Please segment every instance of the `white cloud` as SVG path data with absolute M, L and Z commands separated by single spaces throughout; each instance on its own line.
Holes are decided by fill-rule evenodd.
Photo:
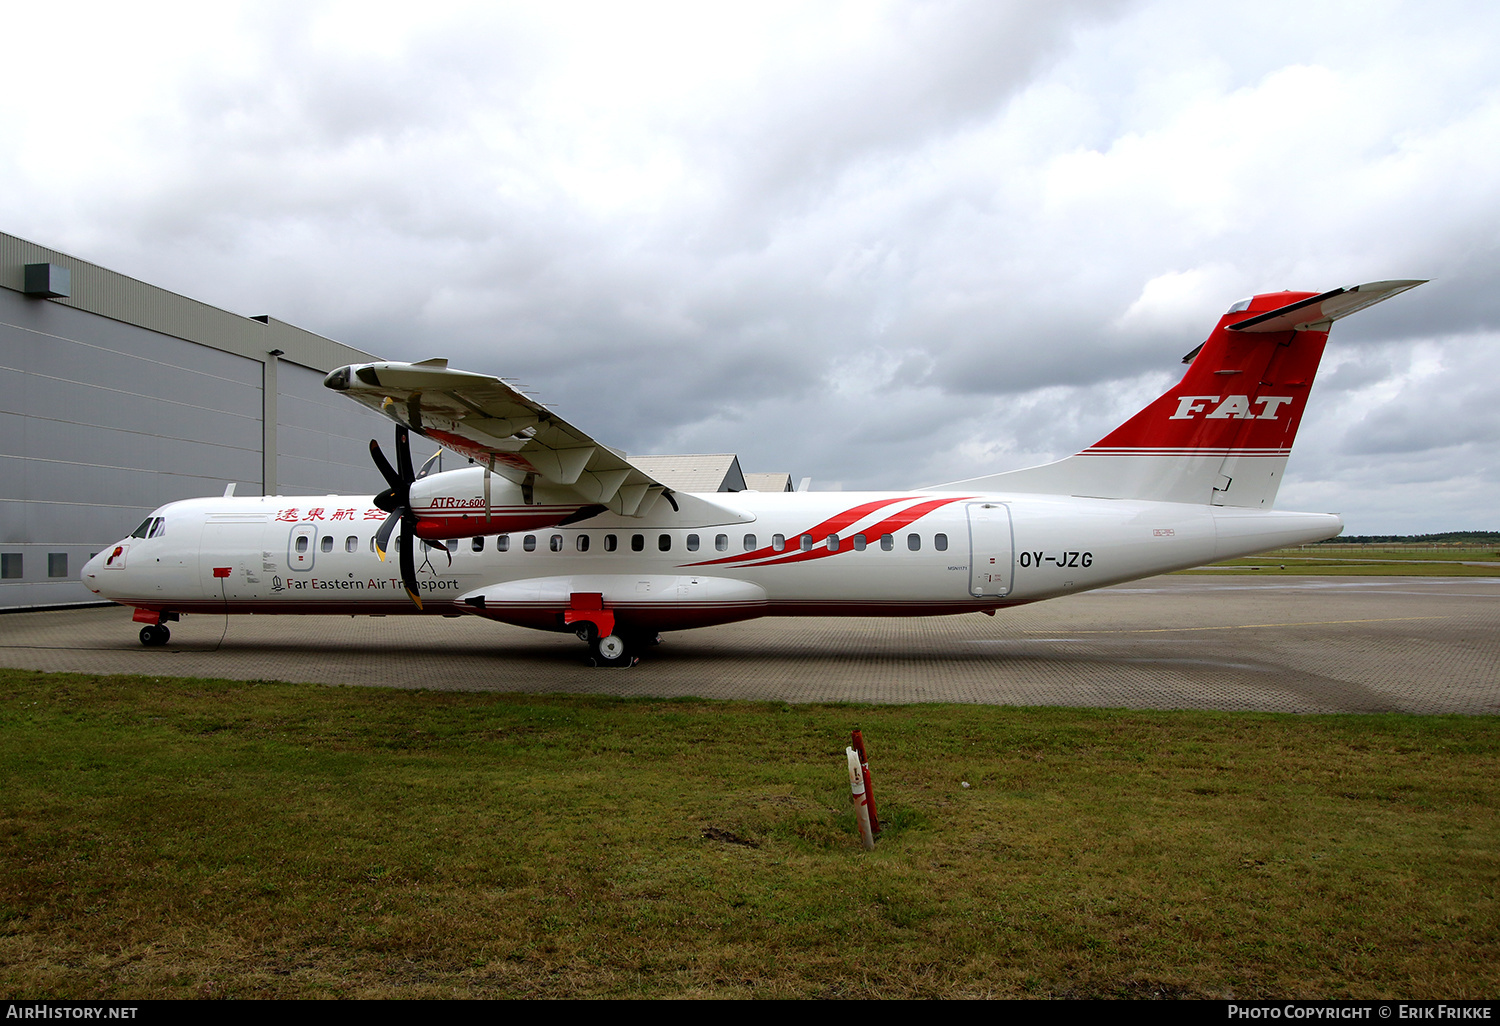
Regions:
M 1066 454 L 1095 440 L 1166 385 L 1229 303 L 1257 291 L 1328 288 L 1388 277 L 1435 277 L 1434 284 L 1338 325 L 1282 498 L 1419 529 L 1500 505 L 1492 457 L 1498 392 L 1482 356 L 1500 322 L 1497 258 L 1500 16 L 1486 5 L 1091 3 L 1041 5 L 985 2 L 933 4 L 165 5 L 89 7 L 58 33 L 41 7 L 12 12 L 11 81 L 37 84 L 0 97 L 0 228 L 240 312 L 271 314 L 395 359 L 447 355 L 459 366 L 524 378 L 573 419 L 629 450 L 740 451 L 744 463 L 859 487 L 948 480 Z

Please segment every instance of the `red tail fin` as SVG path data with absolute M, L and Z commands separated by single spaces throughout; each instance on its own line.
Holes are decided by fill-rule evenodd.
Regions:
M 1183 359 L 1191 365 L 1179 383 L 1095 444 L 1065 460 L 1043 466 L 954 483 L 943 487 L 1140 499 L 1265 508 L 1274 500 L 1333 321 L 1423 283 L 1419 281 L 1384 281 L 1324 293 L 1290 292 L 1263 294 L 1234 305 L 1203 344 Z
M 1240 330 L 1239 324 L 1319 298 L 1313 293 L 1284 292 L 1257 296 L 1226 313 L 1205 343 L 1190 355 L 1191 365 L 1178 384 L 1083 453 L 1093 455 L 1229 455 L 1288 456 L 1327 340 L 1327 330 Z

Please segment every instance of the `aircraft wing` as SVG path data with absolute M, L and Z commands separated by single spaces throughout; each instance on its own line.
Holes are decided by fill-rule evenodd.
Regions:
M 373 363 L 339 368 L 326 376 L 325 385 L 525 487 L 543 484 L 569 489 L 586 502 L 600 504 L 624 516 L 643 515 L 664 493 L 671 502 L 670 489 L 629 462 L 625 456 L 599 442 L 498 378 L 448 368 L 446 359 L 434 359 L 416 363 Z

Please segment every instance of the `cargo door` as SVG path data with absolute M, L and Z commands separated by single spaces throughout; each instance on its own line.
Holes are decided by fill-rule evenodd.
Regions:
M 262 572 L 263 567 L 275 567 L 266 560 L 272 554 L 261 551 L 270 519 L 262 514 L 212 514 L 203 525 L 197 570 L 205 598 L 232 601 L 252 599 L 262 590 L 261 583 L 272 575 Z

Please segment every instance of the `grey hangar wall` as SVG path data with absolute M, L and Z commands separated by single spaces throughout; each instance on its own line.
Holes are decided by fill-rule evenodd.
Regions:
M 93 601 L 77 577 L 88 557 L 131 531 L 152 509 L 178 499 L 221 494 L 233 482 L 237 494 L 374 494 L 385 486 L 368 455 L 368 439 L 390 434 L 390 422 L 322 387 L 323 376 L 334 367 L 379 358 L 269 317 L 242 317 L 0 232 L 0 611 Z

